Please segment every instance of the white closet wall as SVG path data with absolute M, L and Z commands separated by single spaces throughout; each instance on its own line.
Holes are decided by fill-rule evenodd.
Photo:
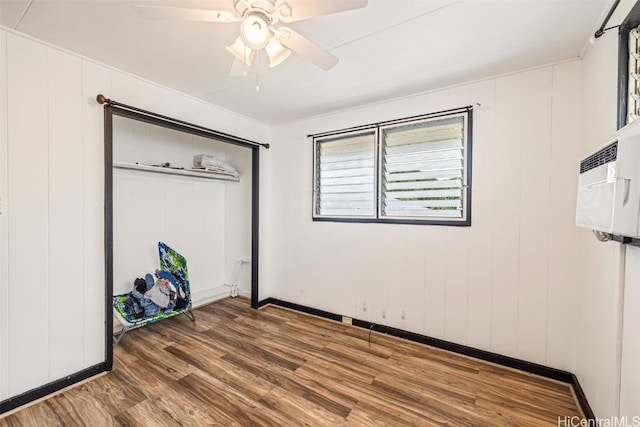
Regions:
M 240 182 L 233 182 L 124 169 L 114 168 L 113 208 L 114 216 L 114 294 L 130 292 L 134 279 L 159 268 L 157 242 L 162 240 L 187 258 L 193 301 L 196 306 L 230 294 L 229 289 L 223 285 L 229 281 L 234 264 L 226 259 L 250 259 L 250 247 L 251 225 L 251 150 L 221 142 L 125 118 L 115 116 L 113 123 L 113 150 L 114 162 L 137 163 L 150 165 L 168 162 L 174 167 L 190 168 L 195 154 L 210 154 L 227 161 L 241 173 Z
M 7 177 L 8 164 L 7 155 L 7 132 L 6 59 L 6 33 L 0 30 L 0 401 L 10 396 L 7 376 L 9 372 L 9 314 L 7 305 L 9 293 L 8 278 L 8 217 L 6 213 Z
M 240 182 L 225 186 L 225 205 L 226 209 L 225 240 L 226 255 L 225 260 L 225 283 L 238 285 L 240 295 L 251 297 L 251 264 L 238 265 L 238 261 L 251 261 L 251 248 L 252 168 L 252 151 L 247 149 L 229 144 L 225 149 L 227 162 L 234 166 L 241 174 Z
M 105 361 L 104 170 L 104 109 L 94 101 L 98 92 L 121 102 L 259 142 L 268 142 L 269 130 L 267 126 L 10 31 L 0 28 L 0 402 Z M 220 185 L 222 190 L 203 189 L 195 181 L 190 185 L 193 203 L 179 206 L 169 214 L 191 224 L 205 219 L 194 214 L 189 206 L 225 201 L 228 184 Z M 188 258 L 192 275 L 211 278 L 203 290 L 224 283 L 228 255 L 223 251 L 207 258 L 207 266 L 183 250 Z M 219 238 L 225 248 L 228 231 L 219 223 L 234 212 L 220 205 L 208 209 L 219 217 L 207 218 L 211 227 L 207 232 Z M 152 206 L 148 216 L 143 202 L 139 205 L 140 221 L 153 221 L 155 213 L 165 207 Z M 147 256 L 153 267 L 157 265 L 157 236 L 154 235 Z M 161 237 L 181 251 L 181 233 L 168 234 Z M 183 190 L 183 180 L 167 184 Z M 158 201 L 146 193 L 141 196 Z

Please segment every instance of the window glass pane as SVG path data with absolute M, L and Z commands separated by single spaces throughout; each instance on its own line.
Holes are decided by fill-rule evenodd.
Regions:
M 381 154 L 382 158 L 381 185 L 381 217 L 456 219 L 463 219 L 464 157 L 464 120 L 462 115 L 450 118 L 422 121 L 382 129 L 382 141 Z
M 321 216 L 362 217 L 375 217 L 375 155 L 376 131 L 367 132 L 320 139 L 316 140 L 315 195 L 315 203 L 314 214 Z

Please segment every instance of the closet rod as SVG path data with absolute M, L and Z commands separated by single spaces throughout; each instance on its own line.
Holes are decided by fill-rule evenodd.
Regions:
M 98 94 L 96 100 L 100 105 L 105 104 L 109 106 L 136 113 L 167 123 L 189 128 L 207 134 L 212 137 L 220 138 L 239 145 L 252 146 L 260 146 L 269 149 L 271 144 L 257 142 L 238 137 L 184 121 L 152 112 L 115 101 L 107 98 L 102 94 Z

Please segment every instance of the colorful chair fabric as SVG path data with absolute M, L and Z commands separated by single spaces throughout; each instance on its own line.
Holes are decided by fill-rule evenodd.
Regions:
M 118 333 L 114 333 L 114 346 L 118 344 L 126 332 L 181 314 L 185 314 L 190 320 L 195 321 L 195 317 L 192 308 L 191 294 L 186 259 L 180 254 L 162 242 L 158 243 L 160 263 L 160 269 L 171 272 L 180 286 L 182 286 L 186 294 L 185 303 L 183 307 L 179 309 L 168 309 L 161 312 L 157 315 L 149 317 L 144 317 L 136 319 L 132 314 L 128 313 L 126 301 L 131 297 L 129 293 L 117 295 L 113 296 L 113 307 L 114 315 L 122 325 L 123 329 Z

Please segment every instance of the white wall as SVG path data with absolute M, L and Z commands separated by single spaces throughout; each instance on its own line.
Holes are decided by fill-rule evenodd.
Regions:
M 5 88 L 7 108 L 4 112 L 7 134 L 7 163 L 6 190 L 2 195 L 6 229 L 2 236 L 3 243 L 8 245 L 7 262 L 8 276 L 4 277 L 7 296 L 0 311 L 7 314 L 8 320 L 0 334 L 8 343 L 2 367 L 7 370 L 1 373 L 3 397 L 14 395 L 104 360 L 104 319 L 103 302 L 102 215 L 95 215 L 102 210 L 102 166 L 94 160 L 102 157 L 100 140 L 94 145 L 92 138 L 102 132 L 92 132 L 91 121 L 92 105 L 83 102 L 86 92 L 95 90 L 93 75 L 82 78 L 82 64 L 80 59 L 7 33 Z M 87 117 L 87 126 L 78 118 Z
M 617 359 L 620 310 L 620 296 L 622 279 L 620 268 L 623 257 L 621 245 L 614 243 L 602 244 L 595 239 L 589 230 L 580 229 L 578 242 L 580 264 L 577 270 L 579 279 L 576 297 L 578 304 L 578 322 L 576 326 L 577 348 L 577 361 L 576 374 L 596 415 L 600 417 L 609 417 L 617 414 L 619 363 Z M 583 60 L 583 96 L 582 111 L 584 124 L 581 134 L 581 157 L 588 155 L 600 147 L 604 140 L 616 130 L 617 34 L 609 32 L 590 47 Z
M 115 100 L 252 140 L 268 142 L 269 128 L 264 125 L 80 57 L 0 28 L 0 198 L 2 202 L 0 220 L 0 401 L 103 361 L 105 356 L 104 342 L 103 137 L 103 108 L 94 101 L 100 92 Z
M 576 333 L 578 345 L 576 373 L 597 417 L 606 418 L 619 415 L 640 416 L 640 396 L 639 392 L 640 377 L 637 362 L 640 358 L 640 338 L 637 314 L 640 310 L 640 258 L 638 249 L 611 242 L 604 244 L 596 241 L 588 230 L 579 230 L 579 279 L 576 297 L 579 309 Z M 599 149 L 604 141 L 616 130 L 618 45 L 616 32 L 609 32 L 588 49 L 583 61 L 583 127 L 580 152 L 583 157 Z
M 225 274 L 224 283 L 238 285 L 239 294 L 251 298 L 251 263 L 238 264 L 239 261 L 252 261 L 251 252 L 251 216 L 252 200 L 251 196 L 252 182 L 252 151 L 236 146 L 229 146 L 226 150 L 226 161 L 237 169 L 241 174 L 240 182 L 225 186 L 225 205 L 226 209 L 225 236 L 225 263 L 224 270 Z
M 620 411 L 620 416 L 625 416 L 629 418 L 640 416 L 640 366 L 638 362 L 640 358 L 640 248 L 631 246 L 626 248 L 626 261 L 623 322 L 621 357 Z
M 6 214 L 7 176 L 8 167 L 7 152 L 7 132 L 6 59 L 6 33 L 0 30 L 0 401 L 9 395 L 9 383 L 5 379 L 9 372 L 9 313 L 7 309 L 7 304 L 9 296 L 8 277 L 8 241 L 7 237 L 8 229 L 8 219 Z
M 574 369 L 574 292 L 576 267 L 574 215 L 577 177 L 575 173 L 580 125 L 581 79 L 581 64 L 578 60 L 554 65 L 289 124 L 272 129 L 272 206 L 273 296 L 290 301 L 471 346 L 567 370 Z M 472 228 L 409 225 L 312 222 L 312 144 L 307 134 L 474 104 L 483 106 L 474 110 Z
M 260 211 L 259 220 L 259 265 L 258 272 L 260 279 L 258 297 L 260 301 L 272 296 L 273 276 L 273 266 L 276 261 L 273 249 L 273 234 L 272 220 L 274 211 L 272 207 L 273 200 L 271 180 L 272 162 L 272 149 L 267 150 L 262 150 L 258 151 L 260 168 L 259 173 L 260 190 L 259 197 L 259 207 Z M 271 129 L 268 136 L 271 142 Z

